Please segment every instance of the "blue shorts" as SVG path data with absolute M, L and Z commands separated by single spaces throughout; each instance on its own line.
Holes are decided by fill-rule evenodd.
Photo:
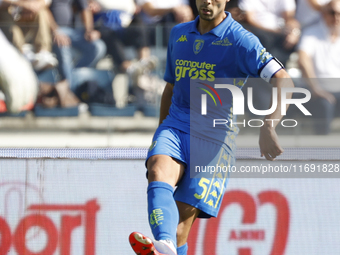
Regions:
M 171 127 L 164 127 L 162 124 L 156 131 L 153 140 L 152 145 L 150 146 L 146 161 L 153 155 L 167 155 L 181 162 L 185 167 L 184 175 L 177 185 L 174 195 L 175 200 L 186 203 L 201 210 L 201 212 L 198 217 L 202 218 L 217 217 L 218 213 L 228 181 L 228 171 L 214 171 L 206 172 L 204 166 L 220 166 L 220 170 L 224 166 L 234 166 L 235 162 L 234 157 L 228 148 L 224 143 L 219 144 L 199 138 L 191 136 L 187 133 L 181 131 Z

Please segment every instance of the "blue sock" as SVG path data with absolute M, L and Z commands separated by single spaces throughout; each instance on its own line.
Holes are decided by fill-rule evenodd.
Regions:
M 177 248 L 177 255 L 187 255 L 188 248 L 188 244 L 186 242 L 185 244 Z
M 173 197 L 174 189 L 172 186 L 164 182 L 155 181 L 150 183 L 147 190 L 148 200 L 148 208 L 149 222 L 153 235 L 156 240 L 171 240 L 176 248 L 176 233 L 177 227 L 179 220 L 179 215 L 178 211 L 177 206 Z

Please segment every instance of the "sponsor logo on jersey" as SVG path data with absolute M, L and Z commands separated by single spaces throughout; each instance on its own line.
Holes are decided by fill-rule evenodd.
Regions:
M 203 81 L 207 80 L 208 81 L 214 81 L 215 79 L 215 73 L 214 69 L 217 65 L 205 62 L 189 61 L 190 60 L 177 59 L 175 62 L 176 67 L 175 69 L 176 81 L 178 81 L 183 78 L 189 77 L 191 79 L 198 79 Z
M 201 51 L 204 45 L 204 40 L 198 39 L 196 39 L 193 46 L 193 50 L 196 55 Z
M 153 141 L 149 148 L 149 152 L 150 151 L 155 148 L 155 147 L 157 143 L 157 141 Z
M 187 40 L 186 35 L 181 35 L 181 37 L 175 42 L 187 42 Z
M 225 39 L 212 42 L 212 45 L 229 46 L 233 45 L 232 44 L 229 40 L 230 39 L 226 38 Z

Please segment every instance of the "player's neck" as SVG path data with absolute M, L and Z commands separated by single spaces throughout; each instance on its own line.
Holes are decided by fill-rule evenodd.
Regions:
M 221 14 L 216 17 L 212 20 L 205 20 L 201 18 L 199 20 L 198 26 L 197 28 L 200 33 L 200 34 L 204 34 L 210 31 L 221 23 L 227 16 L 228 15 L 224 12 L 221 13 Z

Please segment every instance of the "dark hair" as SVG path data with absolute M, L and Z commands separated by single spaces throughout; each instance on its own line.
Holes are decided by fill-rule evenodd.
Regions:
M 228 2 L 226 2 L 226 5 L 225 10 L 227 10 L 233 8 L 238 7 L 238 0 L 231 0 Z

